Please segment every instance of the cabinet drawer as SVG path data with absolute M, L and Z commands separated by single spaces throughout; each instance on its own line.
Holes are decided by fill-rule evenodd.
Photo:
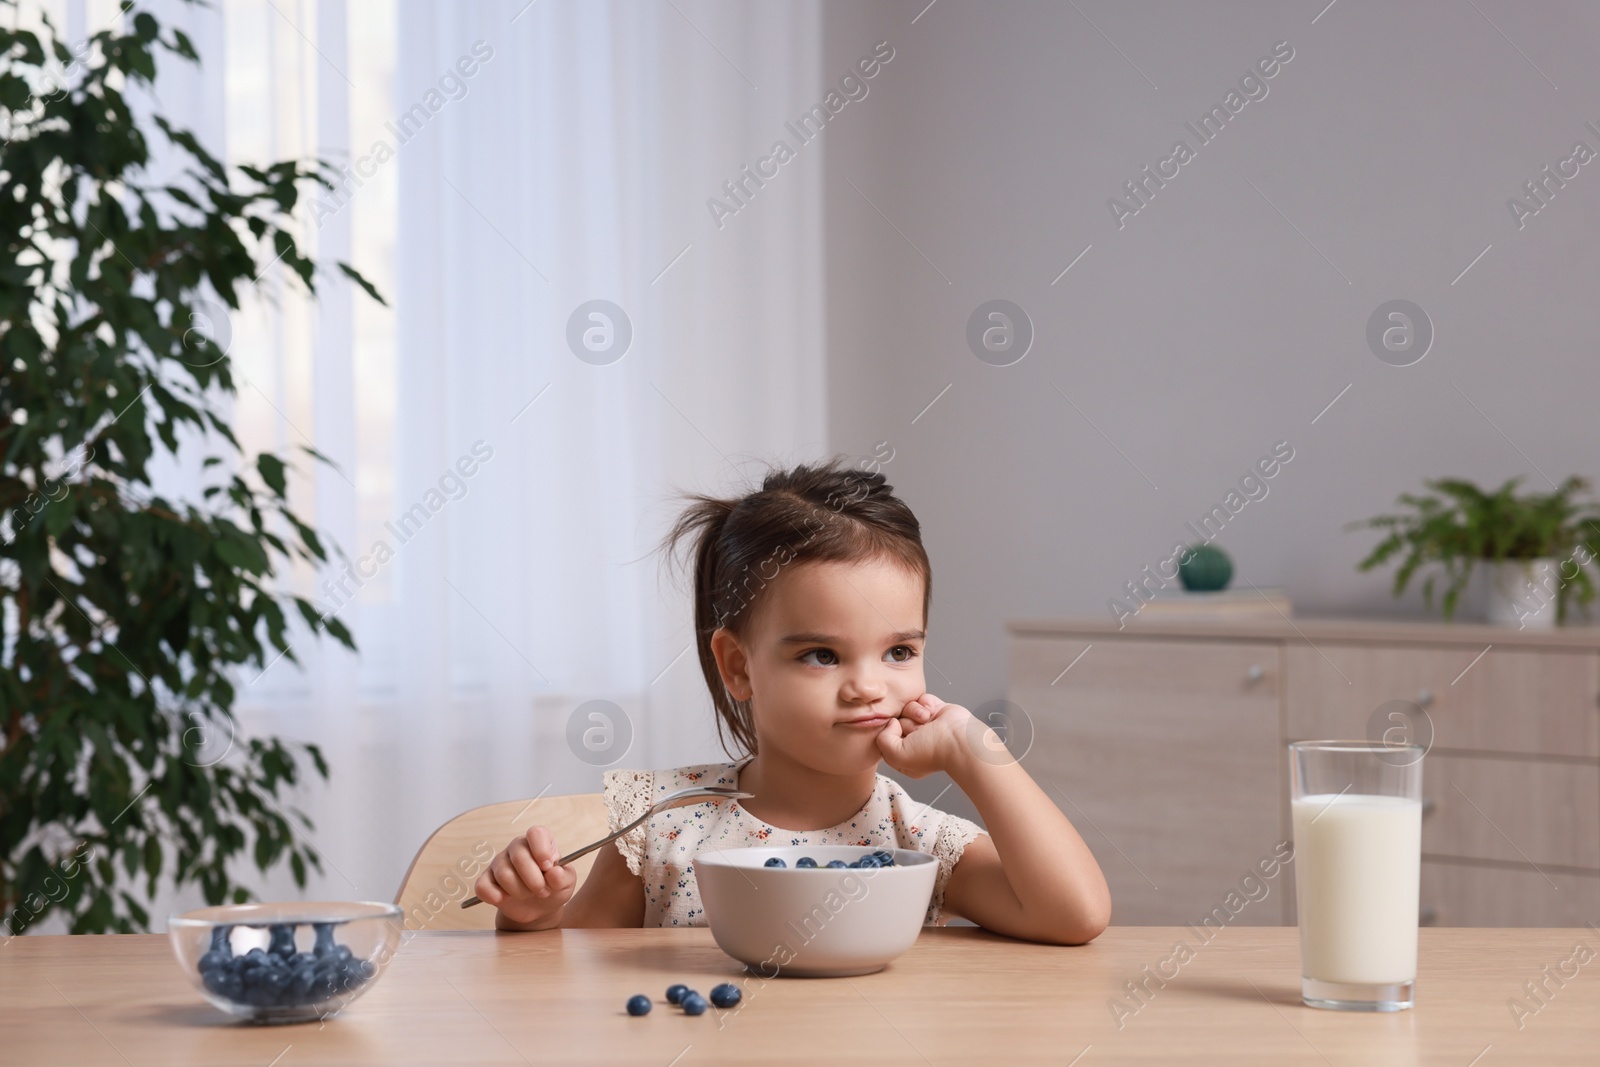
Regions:
M 1430 753 L 1423 762 L 1424 812 L 1422 846 L 1424 854 L 1600 869 L 1600 767 L 1569 763 L 1442 756 Z
M 1600 877 L 1521 869 L 1479 867 L 1426 860 L 1421 865 L 1420 904 L 1426 923 L 1435 926 L 1513 927 L 1576 927 L 1588 924 L 1600 909 Z
M 1198 921 L 1221 904 L 1283 839 L 1277 804 L 1287 767 L 1279 742 L 1279 647 L 1269 643 L 1103 638 L 1088 640 L 1072 638 L 1012 638 L 1009 699 L 1025 710 L 1034 727 L 1034 742 L 1023 764 L 1094 850 L 1112 890 L 1115 923 L 1173 925 Z M 1282 921 L 1282 899 L 1275 884 L 1269 897 L 1246 906 L 1233 922 L 1239 925 L 1276 925 Z
M 1328 738 L 1368 738 L 1373 713 L 1387 701 L 1402 700 L 1423 703 L 1432 722 L 1434 748 L 1600 758 L 1600 712 L 1595 701 L 1600 689 L 1600 658 L 1594 652 L 1492 647 L 1473 663 L 1480 650 L 1447 647 L 1385 648 L 1353 643 L 1319 642 L 1315 647 L 1293 643 L 1285 650 L 1287 683 L 1287 739 Z

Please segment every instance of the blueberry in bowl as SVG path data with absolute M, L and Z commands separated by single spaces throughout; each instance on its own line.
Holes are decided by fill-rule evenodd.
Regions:
M 287 902 L 207 907 L 168 917 L 169 937 L 178 961 L 202 995 L 217 1008 L 242 1021 L 267 1024 L 311 1021 L 334 1015 L 371 987 L 394 954 L 400 940 L 403 914 L 397 905 L 375 902 Z

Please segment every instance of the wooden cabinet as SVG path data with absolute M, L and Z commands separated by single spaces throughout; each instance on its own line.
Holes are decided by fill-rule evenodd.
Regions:
M 1029 715 L 1035 740 L 1023 762 L 1092 846 L 1111 885 L 1116 923 L 1193 924 L 1216 908 L 1290 834 L 1286 743 L 1308 738 L 1380 738 L 1388 721 L 1431 735 L 1424 765 L 1422 916 L 1425 923 L 1458 926 L 1567 926 L 1600 918 L 1600 628 L 1569 628 L 1540 633 L 1474 625 L 1300 619 L 1237 623 L 1135 622 L 1123 630 L 1093 621 L 1025 621 L 1010 624 L 1010 699 Z M 1292 863 L 1263 896 L 1231 917 L 1236 925 L 1294 922 Z M 1409 717 L 1391 720 L 1385 713 L 1399 708 Z
M 1581 927 L 1595 922 L 1600 910 L 1600 879 L 1591 874 L 1570 873 L 1545 868 L 1480 866 L 1434 860 L 1421 864 L 1421 917 L 1424 925 L 1499 927 Z
M 1116 922 L 1143 924 L 1154 921 L 1197 922 L 1224 899 L 1279 840 L 1279 816 L 1271 800 L 1279 791 L 1283 769 L 1278 754 L 1280 649 L 1272 643 L 1096 639 L 1093 649 L 1064 675 L 1059 673 L 1089 642 L 1023 638 L 1012 647 L 1017 671 L 1010 699 L 1029 712 L 1035 736 L 1024 765 L 1093 847 L 1111 886 Z M 1239 924 L 1274 925 L 1283 922 L 1279 901 L 1262 901 L 1239 912 Z M 1063 700 L 1070 714 L 1039 714 Z
M 1425 758 L 1423 780 L 1424 810 L 1422 847 L 1425 856 L 1600 870 L 1600 767 L 1573 762 L 1556 762 L 1441 755 L 1437 748 Z
M 1317 641 L 1314 647 L 1301 642 L 1286 648 L 1288 685 L 1287 730 L 1288 740 L 1316 737 L 1362 737 L 1373 712 L 1388 701 L 1406 701 L 1422 705 L 1433 723 L 1433 749 L 1482 751 L 1498 755 L 1521 754 L 1600 759 L 1600 716 L 1596 710 L 1597 668 L 1600 658 L 1595 651 L 1506 647 L 1491 641 L 1453 646 L 1373 646 L 1352 642 Z

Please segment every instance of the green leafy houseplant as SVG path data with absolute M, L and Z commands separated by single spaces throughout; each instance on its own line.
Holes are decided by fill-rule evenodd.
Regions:
M 1411 509 L 1408 513 L 1380 516 L 1348 524 L 1345 529 L 1378 528 L 1389 532 L 1356 567 L 1364 573 L 1400 555 L 1393 586 L 1393 595 L 1401 595 L 1415 572 L 1426 565 L 1441 565 L 1446 582 L 1442 602 L 1443 616 L 1450 620 L 1476 564 L 1551 558 L 1560 563 L 1556 598 L 1558 620 L 1564 620 L 1569 600 L 1586 607 L 1596 594 L 1587 566 L 1600 550 L 1600 510 L 1577 497 L 1589 488 L 1586 479 L 1572 475 L 1551 493 L 1515 493 L 1520 477 L 1511 479 L 1490 493 L 1467 481 L 1447 478 L 1424 481 L 1433 495 L 1401 494 L 1396 502 Z M 1422 584 L 1423 597 L 1431 608 L 1439 572 L 1432 572 Z
M 251 899 L 227 869 L 231 858 L 247 854 L 263 872 L 286 859 L 299 885 L 321 860 L 283 809 L 308 760 L 325 780 L 329 770 L 320 750 L 265 736 L 234 742 L 234 673 L 258 675 L 290 649 L 285 608 L 353 650 L 349 631 L 304 599 L 273 591 L 281 565 L 327 559 L 319 537 L 288 508 L 285 461 L 267 452 L 249 463 L 218 409 L 235 391 L 228 355 L 207 328 L 275 261 L 314 291 L 314 267 L 287 228 L 305 182 L 330 186 L 321 162 L 229 170 L 158 114 L 152 120 L 185 170 L 168 185 L 153 182 L 147 138 L 131 115 L 123 90 L 153 83 L 158 49 L 197 62 L 189 38 L 125 4 L 123 29 L 95 33 L 77 56 L 67 51 L 46 22 L 44 34 L 0 28 L 0 137 L 0 541 L 0 937 L 14 934 L 57 911 L 75 933 L 149 929 L 150 916 L 128 884 L 151 899 L 162 881 L 200 886 L 208 903 Z M 206 459 L 205 507 L 173 503 L 152 493 L 150 463 L 157 450 L 175 455 L 184 426 L 224 447 Z M 15 0 L 0 0 L 4 22 L 16 25 Z M 367 281 L 342 262 L 338 268 L 381 301 Z M 225 481 L 209 467 L 239 461 Z M 73 74 L 64 83 L 51 59 Z

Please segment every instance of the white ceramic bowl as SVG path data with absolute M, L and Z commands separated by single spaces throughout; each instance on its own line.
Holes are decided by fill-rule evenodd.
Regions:
M 826 868 L 828 860 L 853 861 L 877 849 L 873 846 L 834 845 L 742 848 L 702 853 L 693 859 L 699 891 L 714 938 L 723 951 L 746 965 L 749 971 L 766 979 L 778 976 L 831 977 L 867 974 L 880 970 L 913 945 L 924 921 L 938 867 L 934 856 L 913 850 L 891 849 L 895 866 L 876 868 Z M 801 856 L 810 856 L 820 865 L 815 869 L 794 867 Z M 786 868 L 765 868 L 766 859 L 776 856 L 786 861 Z
M 188 977 L 207 1000 L 230 1015 L 253 1023 L 288 1023 L 309 1021 L 336 1014 L 374 984 L 394 954 L 401 936 L 403 913 L 397 905 L 380 902 L 284 902 L 212 906 L 168 917 L 168 930 L 174 953 Z

